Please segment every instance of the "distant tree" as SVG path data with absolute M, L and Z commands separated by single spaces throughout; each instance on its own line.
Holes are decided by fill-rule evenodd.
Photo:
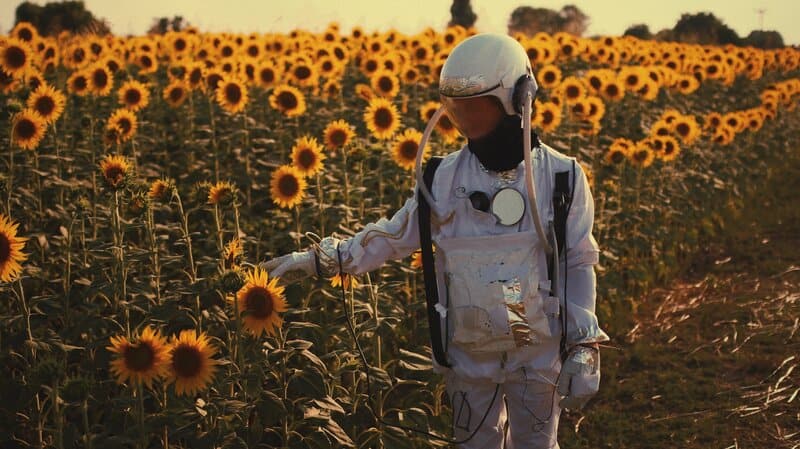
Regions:
M 155 18 L 152 24 L 146 33 L 150 34 L 164 34 L 170 31 L 180 31 L 189 26 L 189 24 L 185 22 L 183 16 L 175 16 L 171 19 L 166 17 Z
M 581 37 L 588 27 L 589 23 L 589 17 L 578 8 L 573 5 L 566 5 L 559 11 L 543 8 L 535 8 L 527 6 L 518 7 L 512 13 L 509 19 L 508 26 L 509 35 L 515 32 L 521 32 L 529 36 L 541 31 L 549 33 L 554 33 L 562 31 Z
M 472 27 L 477 19 L 477 15 L 473 11 L 469 0 L 453 0 L 450 10 L 451 15 L 451 19 L 447 26 L 453 26 L 460 25 L 466 28 Z
M 743 40 L 742 45 L 765 49 L 775 49 L 784 47 L 784 42 L 781 34 L 776 31 L 772 31 L 754 30 Z
M 632 36 L 641 39 L 646 40 L 650 40 L 654 37 L 646 24 L 637 24 L 631 26 L 624 32 L 623 36 Z
M 696 14 L 683 14 L 673 29 L 673 35 L 674 39 L 680 42 L 710 45 L 717 45 L 732 44 L 739 45 L 740 39 L 736 32 L 727 26 L 719 19 L 711 13 L 698 13 Z
M 103 35 L 110 33 L 110 28 L 105 20 L 97 19 L 90 11 L 86 10 L 83 1 L 65 1 L 49 3 L 43 6 L 26 1 L 20 4 L 15 11 L 15 24 L 21 22 L 30 22 L 41 35 L 53 36 L 63 31 L 68 31 L 74 33 L 85 33 L 90 32 Z

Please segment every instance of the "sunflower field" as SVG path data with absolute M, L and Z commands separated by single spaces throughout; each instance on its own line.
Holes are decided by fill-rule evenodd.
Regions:
M 456 27 L 407 35 L 394 30 L 341 32 L 335 23 L 319 34 L 298 29 L 286 34 L 206 33 L 196 29 L 131 37 L 62 34 L 46 38 L 24 21 L 0 39 L 0 317 L 0 444 L 4 447 L 145 447 L 418 448 L 446 445 L 425 435 L 381 425 L 377 418 L 448 437 L 450 413 L 442 379 L 431 372 L 424 293 L 418 254 L 359 277 L 290 280 L 270 277 L 256 264 L 311 245 L 316 238 L 334 233 L 344 237 L 397 210 L 413 192 L 413 163 L 423 127 L 439 106 L 436 79 L 451 47 L 477 31 Z M 707 46 L 638 40 L 631 37 L 580 38 L 566 33 L 513 36 L 526 48 L 540 86 L 532 122 L 544 143 L 578 159 L 590 177 L 596 212 L 594 234 L 602 250 L 598 274 L 598 316 L 611 336 L 625 333 L 643 293 L 685 271 L 704 241 L 719 234 L 745 210 L 743 200 L 770 168 L 796 149 L 785 141 L 787 129 L 797 129 L 800 92 L 800 50 Z M 466 142 L 445 116 L 426 150 L 443 156 Z M 347 330 L 350 318 L 371 368 L 368 386 L 359 350 Z

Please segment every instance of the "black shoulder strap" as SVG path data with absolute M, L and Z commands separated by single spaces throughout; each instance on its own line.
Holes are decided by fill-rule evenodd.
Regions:
M 437 363 L 442 366 L 450 367 L 443 345 L 443 338 L 441 330 L 441 323 L 439 315 L 435 307 L 439 303 L 438 289 L 433 256 L 431 230 L 431 213 L 430 206 L 424 196 L 418 190 L 417 195 L 420 243 L 427 305 L 427 310 L 433 355 Z M 435 172 L 442 160 L 442 157 L 433 157 L 428 161 L 423 174 L 423 181 L 431 192 Z
M 575 177 L 575 159 L 572 162 L 572 177 L 573 181 L 571 189 L 569 183 L 569 171 L 563 171 L 555 173 L 555 186 L 553 192 L 553 199 L 554 229 L 556 236 L 558 251 L 559 255 L 564 254 L 566 266 L 566 255 L 564 251 L 566 244 L 566 225 L 567 219 L 574 195 Z M 566 333 L 568 322 L 567 298 L 563 298 L 562 329 L 562 333 L 560 341 L 560 350 L 562 363 L 567 355 L 566 348 Z M 550 279 L 553 280 L 553 268 L 560 262 L 554 259 L 548 266 L 548 274 Z M 566 267 L 565 265 L 564 278 L 564 294 L 566 297 Z M 558 286 L 552 286 L 554 292 Z

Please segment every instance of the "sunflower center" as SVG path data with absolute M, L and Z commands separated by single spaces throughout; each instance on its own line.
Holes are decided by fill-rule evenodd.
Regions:
M 35 103 L 35 107 L 36 111 L 44 117 L 48 117 L 53 111 L 55 107 L 55 103 L 52 97 L 48 96 L 42 96 L 37 99 Z
M 542 124 L 545 125 L 552 123 L 554 119 L 554 114 L 550 111 L 544 111 L 542 118 Z
M 311 71 L 308 67 L 304 66 L 300 66 L 295 69 L 295 75 L 299 80 L 303 80 L 308 79 L 311 75 Z
M 590 76 L 589 83 L 594 89 L 599 89 L 602 85 L 602 81 L 599 77 L 595 76 L 591 77 Z
M 130 346 L 125 352 L 124 358 L 126 367 L 132 371 L 140 372 L 148 369 L 152 367 L 155 354 L 150 344 L 140 343 L 139 344 Z
M 278 101 L 281 106 L 285 109 L 290 110 L 296 108 L 298 105 L 298 100 L 296 96 L 291 92 L 281 92 L 278 97 Z
M 220 75 L 216 74 L 213 74 L 209 75 L 207 80 L 209 88 L 216 89 L 219 82 L 220 82 L 222 78 Z
M 105 87 L 108 83 L 108 78 L 107 73 L 103 70 L 98 70 L 93 73 L 93 82 L 96 86 L 101 87 Z
M 15 46 L 11 46 L 6 49 L 5 54 L 5 58 L 7 65 L 13 69 L 17 69 L 23 67 L 27 59 L 27 56 L 25 52 L 22 48 Z
M 676 130 L 680 135 L 684 136 L 688 135 L 690 130 L 688 124 L 684 123 L 681 123 L 677 125 Z
M 305 169 L 309 169 L 309 168 L 313 167 L 317 159 L 316 153 L 310 149 L 305 149 L 299 153 L 298 157 L 298 161 L 301 166 Z
M 4 233 L 0 232 L 0 264 L 3 264 L 9 260 L 11 255 L 11 242 L 8 236 Z
M 394 83 L 393 82 L 390 78 L 386 77 L 381 77 L 379 80 L 378 85 L 379 89 L 383 92 L 391 92 L 394 87 Z
M 251 316 L 258 319 L 266 319 L 271 315 L 274 309 L 274 304 L 272 296 L 269 291 L 262 287 L 253 287 L 247 296 L 246 303 L 246 309 Z
M 139 103 L 141 99 L 141 93 L 136 89 L 130 89 L 126 91 L 125 96 L 125 100 L 127 104 L 131 105 L 135 105 Z
M 544 77 L 545 82 L 550 83 L 554 83 L 556 79 L 556 75 L 555 72 L 549 71 L 545 73 L 543 79 Z
M 239 86 L 233 83 L 229 83 L 226 87 L 225 91 L 225 95 L 227 99 L 230 103 L 235 104 L 239 103 L 242 98 L 242 92 Z
M 340 146 L 344 144 L 346 139 L 346 133 L 343 131 L 338 129 L 331 132 L 329 138 L 332 144 L 336 146 Z
M 418 144 L 413 141 L 403 141 L 400 146 L 400 153 L 403 160 L 409 160 L 416 159 L 418 148 Z
M 117 126 L 122 130 L 123 134 L 126 134 L 130 132 L 132 128 L 132 124 L 129 119 L 123 118 L 118 121 Z
M 75 88 L 80 91 L 86 89 L 87 85 L 87 80 L 85 77 L 81 76 L 75 79 L 74 84 Z
M 394 120 L 392 112 L 385 108 L 381 108 L 376 111 L 375 116 L 375 123 L 379 128 L 384 129 L 388 129 L 392 124 Z
M 125 170 L 121 166 L 115 165 L 106 169 L 104 173 L 106 178 L 112 185 L 116 186 L 121 181 L 124 176 Z
M 663 150 L 666 155 L 669 155 L 673 153 L 675 149 L 675 147 L 673 143 L 668 141 L 668 142 L 665 143 L 664 150 Z
M 190 82 L 194 85 L 198 84 L 202 78 L 202 71 L 198 69 L 195 69 L 190 72 L 189 77 Z
M 614 96 L 618 95 L 619 91 L 618 87 L 614 84 L 611 84 L 606 87 L 606 93 L 610 96 L 614 97 Z
M 566 92 L 566 93 L 569 98 L 576 98 L 579 96 L 580 92 L 579 88 L 577 86 L 571 85 L 567 87 Z
M 630 86 L 636 86 L 638 83 L 638 76 L 634 75 L 629 75 L 631 76 L 626 77 L 626 84 Z
M 172 367 L 179 377 L 186 378 L 194 377 L 198 375 L 202 367 L 202 354 L 196 349 L 190 346 L 184 345 L 174 348 L 172 355 Z
M 275 75 L 273 70 L 268 68 L 269 69 L 264 69 L 260 71 L 260 78 L 262 82 L 267 83 L 271 83 L 275 80 Z
M 23 139 L 28 139 L 32 138 L 35 134 L 36 130 L 36 124 L 32 121 L 28 119 L 21 119 L 15 127 L 17 137 Z
M 186 47 L 187 46 L 185 41 L 183 39 L 179 39 L 175 41 L 175 49 L 178 51 L 183 51 Z
M 611 156 L 611 161 L 616 164 L 618 164 L 622 162 L 624 158 L 624 154 L 623 153 L 619 151 L 615 151 Z
M 169 96 L 172 101 L 175 102 L 179 101 L 183 96 L 183 89 L 179 87 L 177 88 L 173 88 L 170 92 Z
M 534 48 L 531 48 L 527 50 L 527 54 L 530 60 L 532 61 L 536 61 L 538 57 L 539 52 L 538 49 Z
M 454 127 L 448 116 L 442 115 L 440 120 L 439 120 L 438 124 L 442 129 L 447 130 L 452 130 Z
M 641 162 L 647 159 L 648 154 L 647 150 L 640 150 L 636 152 L 634 156 L 637 161 Z
M 17 34 L 19 38 L 25 41 L 30 42 L 33 38 L 33 34 L 30 29 L 25 28 L 21 28 Z
M 299 184 L 297 179 L 292 175 L 288 175 L 281 177 L 278 184 L 278 188 L 282 195 L 288 197 L 292 197 L 297 194 L 299 188 Z

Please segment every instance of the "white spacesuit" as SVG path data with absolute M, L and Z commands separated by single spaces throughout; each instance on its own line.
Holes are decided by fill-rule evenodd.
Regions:
M 587 180 L 579 164 L 533 137 L 533 143 L 528 146 L 529 126 L 520 127 L 530 115 L 530 103 L 537 88 L 527 55 L 521 45 L 507 35 L 479 34 L 460 42 L 451 52 L 440 76 L 440 95 L 454 124 L 469 138 L 466 146 L 445 156 L 436 171 L 430 190 L 424 192 L 432 211 L 431 236 L 436 249 L 435 266 L 439 297 L 437 309 L 444 333 L 442 337 L 449 367 L 438 364 L 434 356 L 434 370 L 444 375 L 453 412 L 454 438 L 464 441 L 459 448 L 557 448 L 558 419 L 562 408 L 578 409 L 598 391 L 600 374 L 598 343 L 609 339 L 595 317 L 596 279 L 593 265 L 598 262 L 599 248 L 592 234 L 594 207 Z M 351 238 L 340 240 L 328 236 L 309 251 L 292 253 L 262 264 L 275 277 L 293 269 L 326 276 L 340 272 L 358 275 L 378 268 L 387 260 L 405 258 L 420 247 L 419 196 L 412 196 L 392 217 L 369 224 Z M 548 252 L 553 250 L 553 196 L 555 173 L 568 171 L 573 196 L 566 220 L 565 249 L 559 264 L 563 281 L 553 288 L 548 277 Z M 459 108 L 470 103 L 458 100 L 485 97 L 497 102 L 499 114 L 490 132 L 475 133 L 469 128 L 489 116 L 462 114 Z M 567 322 L 564 353 L 560 348 L 564 316 Z M 418 172 L 416 192 L 422 183 Z M 423 143 L 433 127 L 430 122 Z M 528 173 L 526 160 L 533 169 Z

